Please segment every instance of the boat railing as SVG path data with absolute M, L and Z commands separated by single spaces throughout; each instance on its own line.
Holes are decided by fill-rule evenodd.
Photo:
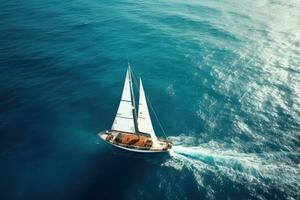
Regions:
M 130 145 L 119 143 L 114 141 L 114 143 L 120 146 L 129 148 L 134 149 L 144 150 L 148 150 L 151 148 L 149 147 L 140 147 L 132 145 Z

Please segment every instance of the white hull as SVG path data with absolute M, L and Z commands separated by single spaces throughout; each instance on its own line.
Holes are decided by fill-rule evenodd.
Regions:
M 101 139 L 107 143 L 115 147 L 120 149 L 129 151 L 139 153 L 168 153 L 169 151 L 169 149 L 163 150 L 165 149 L 158 149 L 154 150 L 148 149 L 150 150 L 144 150 L 140 149 L 130 148 L 118 145 L 106 140 L 106 132 L 101 132 L 98 134 Z

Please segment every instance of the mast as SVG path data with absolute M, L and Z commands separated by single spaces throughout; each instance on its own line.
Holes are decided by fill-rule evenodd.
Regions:
M 132 99 L 132 108 L 133 106 L 132 110 L 134 119 L 135 133 L 138 133 L 139 132 L 137 120 L 137 114 L 135 100 L 134 92 L 133 87 L 132 77 L 131 66 L 129 62 L 128 63 L 129 77 L 130 87 Z

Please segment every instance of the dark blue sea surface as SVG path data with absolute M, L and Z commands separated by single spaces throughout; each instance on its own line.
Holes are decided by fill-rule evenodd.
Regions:
M 118 1 L 114 0 L 61 1 L 55 0 L 2 0 L 0 6 L 0 200 L 52 200 L 157 199 L 183 200 L 188 199 L 300 199 L 300 2 L 289 0 L 239 1 L 235 0 L 213 1 L 206 0 L 202 1 L 156 0 L 151 1 L 129 0 Z M 158 157 L 130 154 L 112 148 L 100 140 L 97 133 L 103 130 L 110 129 L 119 103 L 127 66 L 127 56 L 136 74 L 142 76 L 146 92 L 174 146 L 169 157 Z M 153 119 L 157 135 L 163 136 L 157 122 Z

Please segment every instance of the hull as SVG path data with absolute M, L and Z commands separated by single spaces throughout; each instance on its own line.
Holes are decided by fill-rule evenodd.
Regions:
M 119 149 L 128 151 L 138 153 L 156 154 L 164 154 L 169 153 L 169 150 L 171 149 L 139 149 L 131 147 L 121 146 L 123 145 L 118 145 L 117 143 L 113 143 L 113 142 L 106 139 L 107 135 L 107 131 L 103 131 L 98 134 L 99 137 L 108 144 L 109 144 Z

